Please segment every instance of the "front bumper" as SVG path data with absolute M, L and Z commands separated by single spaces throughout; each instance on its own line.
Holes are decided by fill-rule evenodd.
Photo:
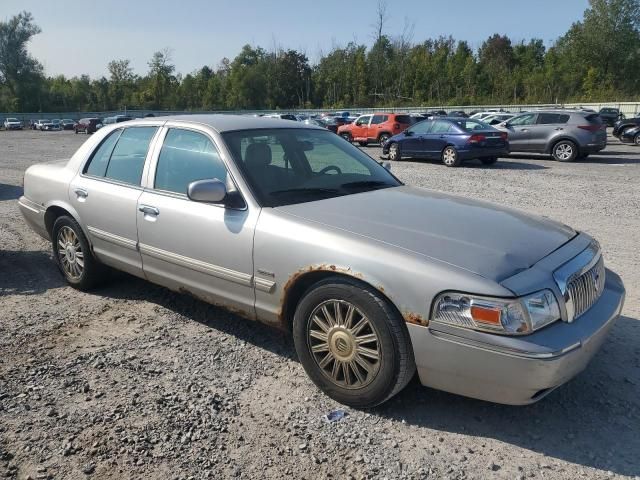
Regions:
M 419 377 L 423 385 L 466 396 L 502 404 L 521 405 L 534 403 L 581 372 L 599 349 L 622 310 L 625 294 L 624 286 L 619 276 L 608 270 L 605 288 L 599 300 L 584 314 L 572 323 L 559 321 L 527 336 L 514 338 L 511 347 L 505 345 L 504 337 L 500 337 L 500 342 L 494 341 L 496 335 L 484 334 L 486 342 L 468 339 L 464 329 L 453 329 L 432 323 L 427 327 L 407 324 L 411 338 Z

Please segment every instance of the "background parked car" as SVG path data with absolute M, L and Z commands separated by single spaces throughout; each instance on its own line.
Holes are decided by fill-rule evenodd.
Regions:
M 505 132 L 501 132 L 481 121 L 470 119 L 442 117 L 434 120 L 425 120 L 414 125 L 403 132 L 390 138 L 383 146 L 383 154 L 388 154 L 391 160 L 401 160 L 403 156 L 407 156 L 441 160 L 446 166 L 453 167 L 460 166 L 464 160 L 480 159 L 483 164 L 488 165 L 494 164 L 500 156 L 508 154 L 509 150 L 508 137 Z
M 129 116 L 123 115 L 115 115 L 117 116 L 107 117 L 102 121 L 102 125 L 107 125 L 116 123 L 120 123 L 126 121 L 132 120 L 133 118 Z
M 616 122 L 613 127 L 612 135 L 619 138 L 626 130 L 636 128 L 634 127 L 640 126 L 640 117 L 636 116 L 637 117 L 621 119 Z
M 298 121 L 298 120 L 295 115 L 291 114 L 267 114 L 269 115 L 264 115 L 264 118 L 277 118 L 281 119 L 294 121 Z
M 458 110 L 459 111 L 453 111 L 449 112 L 448 116 L 451 117 L 462 118 L 466 118 L 470 116 L 466 113 L 466 112 Z
M 3 123 L 4 128 L 7 130 L 22 130 L 23 127 L 21 122 L 16 118 L 10 117 L 11 118 L 6 118 L 4 122 Z
M 71 119 L 62 119 L 61 122 L 61 126 L 63 130 L 73 130 L 75 125 L 75 122 Z
M 339 126 L 335 118 L 333 117 L 323 117 L 319 119 L 315 119 L 316 122 L 320 122 L 320 124 L 332 132 L 337 134 Z
M 496 113 L 485 117 L 482 121 L 490 125 L 497 125 L 506 121 L 514 117 L 514 114 L 508 113 Z
M 44 128 L 42 128 L 44 124 L 48 123 L 48 120 L 44 119 L 40 119 L 35 122 L 34 121 L 33 128 L 35 130 L 41 130 Z
M 605 107 L 600 109 L 599 113 L 602 119 L 608 127 L 613 127 L 616 122 L 625 116 L 616 108 Z
M 506 122 L 496 125 L 498 129 L 508 133 L 510 152 L 526 152 L 550 154 L 557 161 L 569 162 L 579 158 L 584 158 L 605 148 L 607 140 L 606 126 L 603 122 L 599 114 L 577 110 L 557 109 L 559 110 L 541 110 L 517 115 Z
M 37 128 L 41 131 L 57 131 L 61 129 L 60 122 L 59 118 L 54 120 L 40 120 L 39 123 L 39 128 Z
M 91 134 L 97 132 L 97 125 L 101 120 L 97 118 L 94 117 L 90 118 L 83 118 L 78 121 L 74 128 L 76 134 L 82 132 L 87 134 Z
M 392 136 L 402 132 L 407 128 L 413 124 L 410 115 L 406 114 L 382 113 L 373 113 L 375 114 L 364 115 L 358 118 L 352 123 L 338 127 L 338 134 L 348 141 L 357 141 L 361 146 L 365 146 L 370 142 L 377 142 L 382 144 Z
M 635 127 L 627 129 L 621 134 L 619 138 L 621 142 L 626 143 L 631 143 L 640 146 L 640 126 Z

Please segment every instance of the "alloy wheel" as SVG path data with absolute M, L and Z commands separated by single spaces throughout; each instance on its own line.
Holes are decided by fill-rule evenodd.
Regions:
M 572 157 L 574 152 L 573 148 L 570 144 L 564 143 L 560 143 L 556 148 L 556 157 L 561 160 L 568 160 Z
M 449 166 L 453 165 L 456 161 L 457 154 L 456 153 L 454 149 L 450 147 L 448 147 L 444 150 L 443 155 L 443 161 L 445 165 Z
M 84 270 L 84 253 L 81 246 L 80 241 L 74 230 L 68 226 L 64 226 L 58 231 L 57 240 L 57 253 L 60 264 L 65 273 L 69 278 L 78 280 L 82 275 Z
M 373 324 L 359 308 L 349 302 L 343 300 L 332 299 L 323 302 L 315 308 L 308 319 L 307 330 L 307 343 L 314 359 L 324 376 L 337 386 L 349 389 L 355 389 L 362 388 L 370 384 L 375 378 L 380 368 L 381 356 L 379 336 Z
M 400 155 L 398 143 L 394 143 L 390 146 L 389 151 L 389 158 L 394 161 L 399 159 Z

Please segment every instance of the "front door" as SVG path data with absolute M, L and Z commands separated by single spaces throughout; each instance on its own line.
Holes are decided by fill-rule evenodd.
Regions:
M 530 127 L 529 148 L 532 151 L 541 153 L 545 152 L 550 141 L 554 136 L 562 134 L 570 117 L 570 114 L 552 113 L 539 113 L 536 124 Z
M 115 130 L 104 139 L 80 172 L 70 184 L 69 195 L 72 204 L 83 220 L 87 229 L 95 255 L 103 263 L 139 276 L 143 276 L 141 258 L 137 246 L 138 240 L 136 222 L 137 201 L 142 193 L 141 178 L 151 141 L 159 127 L 144 126 Z
M 232 188 L 233 183 L 213 141 L 205 132 L 170 126 L 167 131 L 156 164 L 149 170 L 148 187 L 139 198 L 137 215 L 139 243 L 145 274 L 149 280 L 175 290 L 190 293 L 210 303 L 220 305 L 249 318 L 254 318 L 253 263 L 252 256 L 253 234 L 258 212 L 247 209 L 232 209 L 217 205 L 192 201 L 186 196 L 189 183 L 197 180 L 218 178 Z
M 425 120 L 414 125 L 407 130 L 408 136 L 406 135 L 402 142 L 402 153 L 407 155 L 418 156 L 426 156 L 425 148 L 426 148 L 425 142 L 426 136 L 432 127 L 434 122 L 430 120 Z
M 535 113 L 526 113 L 518 116 L 508 121 L 505 129 L 500 129 L 507 132 L 510 150 L 514 152 L 525 151 L 530 151 L 531 147 L 530 143 L 532 128 L 536 124 L 537 114 Z
M 451 126 L 450 122 L 443 120 L 435 120 L 429 132 L 425 135 L 424 148 L 425 153 L 428 158 L 441 159 L 441 154 L 448 142 L 448 137 Z
M 371 122 L 372 115 L 364 115 L 355 120 L 351 131 L 352 133 L 352 138 L 357 141 L 366 141 L 367 139 L 370 120 Z

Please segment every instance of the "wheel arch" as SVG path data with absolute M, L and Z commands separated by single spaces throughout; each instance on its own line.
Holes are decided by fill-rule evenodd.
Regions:
M 80 220 L 80 218 L 76 210 L 68 204 L 61 202 L 53 202 L 46 206 L 44 217 L 45 227 L 51 239 L 53 238 L 52 231 L 55 221 L 61 216 L 67 215 L 73 218 L 80 226 L 90 246 L 92 246 L 91 240 L 86 229 Z
M 544 153 L 547 154 L 551 154 L 554 148 L 559 142 L 564 141 L 569 141 L 573 143 L 580 151 L 581 148 L 579 142 L 574 138 L 567 135 L 562 135 L 554 138 L 548 143 Z
M 396 304 L 385 292 L 385 288 L 381 285 L 377 287 L 365 279 L 360 275 L 354 273 L 349 270 L 343 270 L 333 265 L 325 267 L 316 267 L 294 274 L 289 280 L 284 287 L 280 313 L 280 325 L 282 329 L 291 332 L 293 327 L 293 318 L 297 307 L 299 303 L 309 289 L 321 281 L 331 278 L 336 278 L 347 279 L 363 287 L 373 291 L 389 304 L 388 305 L 406 322 L 410 323 L 426 325 L 427 322 L 420 315 L 409 312 L 402 313 Z

